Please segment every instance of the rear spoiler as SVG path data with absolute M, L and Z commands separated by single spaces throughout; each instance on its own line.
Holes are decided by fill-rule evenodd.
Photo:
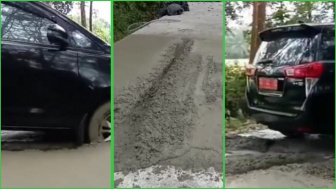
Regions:
M 271 41 L 280 38 L 285 37 L 290 35 L 290 36 L 294 38 L 297 37 L 301 37 L 304 35 L 310 36 L 314 36 L 321 32 L 322 32 L 322 28 L 319 26 L 313 26 L 303 23 L 296 25 L 279 27 L 271 29 L 265 30 L 259 33 L 259 38 L 260 36 L 261 41 Z

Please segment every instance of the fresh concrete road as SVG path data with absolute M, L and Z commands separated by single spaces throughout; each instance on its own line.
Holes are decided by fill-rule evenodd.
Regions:
M 76 188 L 74 187 L 83 188 L 111 188 L 111 148 L 110 143 L 106 143 L 97 145 L 86 145 L 76 148 L 71 141 L 71 137 L 67 136 L 63 133 L 55 134 L 51 135 L 37 132 L 19 132 L 1 131 L 1 188 Z
M 335 142 L 333 137 L 324 137 L 316 135 L 310 135 L 303 139 L 288 139 L 278 132 L 266 129 L 238 135 L 227 135 L 225 142 L 225 187 L 228 188 L 315 188 L 334 188 L 335 184 Z
M 178 16 L 168 16 L 152 22 L 148 25 L 122 40 L 114 44 L 114 51 L 115 133 L 115 187 L 223 187 L 223 179 L 223 70 L 223 2 L 194 2 L 189 3 L 190 11 Z

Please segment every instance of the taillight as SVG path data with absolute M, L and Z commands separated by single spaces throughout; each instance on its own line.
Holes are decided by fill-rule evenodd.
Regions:
M 324 69 L 324 67 L 322 63 L 318 62 L 314 62 L 312 63 L 308 63 L 300 65 L 289 67 L 284 69 L 286 76 L 286 77 L 295 78 L 320 78 L 323 73 Z
M 254 76 L 256 71 L 256 68 L 252 65 L 248 64 L 246 67 L 246 76 Z
M 306 97 L 310 94 L 313 88 L 317 82 L 320 77 L 322 76 L 324 69 L 324 67 L 322 63 L 320 62 L 311 62 L 313 63 L 308 63 L 300 65 L 289 67 L 288 67 L 284 69 L 286 77 L 289 78 L 301 78 L 305 80 L 305 93 Z

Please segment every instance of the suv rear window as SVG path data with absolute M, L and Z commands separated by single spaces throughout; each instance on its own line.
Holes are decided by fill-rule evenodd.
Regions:
M 261 61 L 268 60 L 272 60 L 273 64 L 279 65 L 295 65 L 301 62 L 303 58 L 312 58 L 310 43 L 312 40 L 312 38 L 303 35 L 302 37 L 295 37 L 291 38 L 289 35 L 287 38 L 278 38 L 274 40 L 268 41 L 263 41 L 260 46 L 257 52 L 254 60 L 254 64 Z
M 335 31 L 334 29 L 332 30 L 325 30 L 322 34 L 321 47 L 322 55 L 322 60 L 330 60 L 334 61 L 335 59 Z
M 265 61 L 269 62 L 272 61 L 273 65 L 279 65 L 277 66 L 288 65 L 297 65 L 303 62 L 308 62 L 316 60 L 317 43 L 320 31 L 310 27 L 302 26 L 290 26 L 288 27 L 277 28 L 270 30 L 266 31 L 260 34 L 260 37 L 263 41 L 260 46 L 254 60 L 254 64 L 261 61 Z

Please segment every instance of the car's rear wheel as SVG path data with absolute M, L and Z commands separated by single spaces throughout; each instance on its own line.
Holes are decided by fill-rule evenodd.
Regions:
M 107 142 L 111 140 L 111 106 L 110 102 L 108 102 L 98 107 L 92 115 L 88 124 L 88 141 L 92 143 L 94 143 Z

